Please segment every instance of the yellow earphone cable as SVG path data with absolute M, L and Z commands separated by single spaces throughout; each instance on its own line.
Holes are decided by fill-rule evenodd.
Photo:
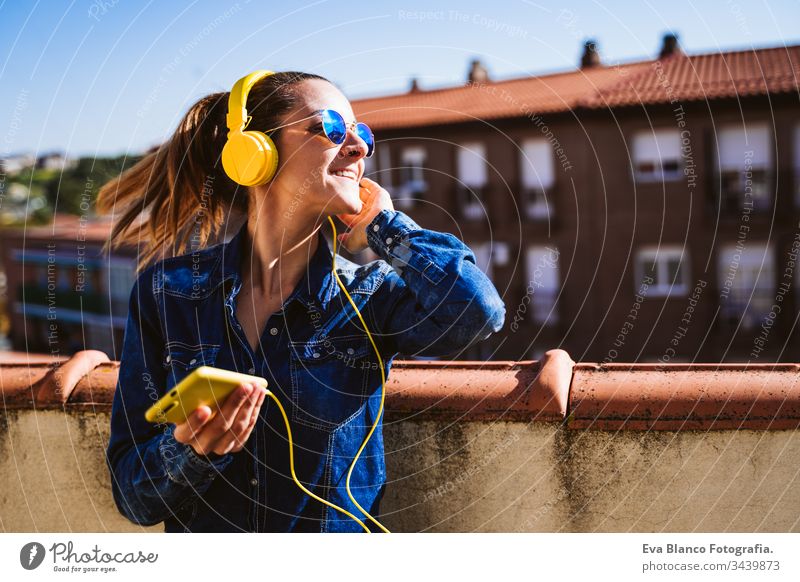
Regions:
M 380 420 L 384 406 L 386 377 L 380 353 L 366 324 L 360 312 L 336 272 L 336 229 L 332 219 L 329 215 L 329 220 L 333 229 L 333 253 L 332 272 L 338 284 L 347 297 L 359 318 L 378 357 L 382 379 L 380 407 L 375 421 L 353 460 L 347 474 L 346 483 L 346 490 L 351 500 L 362 513 L 386 533 L 392 533 L 366 511 L 357 501 L 352 494 L 350 488 L 350 478 L 356 463 L 376 428 Z M 292 478 L 299 488 L 316 500 L 343 513 L 358 523 L 368 534 L 373 532 L 358 518 L 348 511 L 316 495 L 305 487 L 298 479 L 295 473 L 293 451 L 293 440 L 289 421 L 284 408 L 276 396 L 268 389 L 267 394 L 275 401 L 283 417 L 287 432 L 289 447 L 289 461 Z
M 375 420 L 367 436 L 358 451 L 351 465 L 347 475 L 346 484 L 347 493 L 351 500 L 362 513 L 386 533 L 391 533 L 388 529 L 379 522 L 365 510 L 361 506 L 353 496 L 350 489 L 350 481 L 351 475 L 357 461 L 380 421 L 384 406 L 386 378 L 382 358 L 373 338 L 360 312 L 336 272 L 336 242 L 337 238 L 336 229 L 332 218 L 327 216 L 333 230 L 333 265 L 332 270 L 334 277 L 355 311 L 365 330 L 378 358 L 382 378 L 380 406 Z

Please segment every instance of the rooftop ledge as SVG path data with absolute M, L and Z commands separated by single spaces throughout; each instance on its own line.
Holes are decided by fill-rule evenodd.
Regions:
M 380 518 L 392 532 L 595 532 L 800 531 L 800 496 L 796 495 L 800 452 L 799 365 L 727 365 L 575 364 L 565 351 L 551 350 L 539 361 L 499 362 L 442 362 L 396 361 L 388 382 L 384 431 L 387 486 Z M 104 457 L 110 430 L 109 415 L 120 366 L 100 352 L 87 350 L 68 358 L 43 358 L 22 353 L 0 356 L 0 486 L 0 529 L 7 531 L 161 531 L 163 526 L 141 527 L 121 516 L 111 496 L 111 479 Z
M 541 361 L 447 362 L 395 361 L 386 388 L 386 421 L 439 419 L 561 422 L 569 429 L 624 430 L 786 430 L 800 427 L 800 364 L 576 364 L 563 350 L 550 350 Z M 5 409 L 56 409 L 110 411 L 120 363 L 111 361 L 102 352 L 86 349 L 69 358 L 27 359 L 23 353 L 21 360 L 0 362 L 0 388 Z

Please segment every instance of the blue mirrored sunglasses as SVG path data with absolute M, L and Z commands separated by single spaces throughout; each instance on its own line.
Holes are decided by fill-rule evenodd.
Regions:
M 340 113 L 331 109 L 324 109 L 319 112 L 322 117 L 323 123 L 323 130 L 330 141 L 338 145 L 345 141 L 348 128 L 354 127 L 357 135 L 365 142 L 368 148 L 367 157 L 371 157 L 374 151 L 375 145 L 373 133 L 366 124 L 355 121 L 348 125 Z
M 332 109 L 324 109 L 316 112 L 312 115 L 277 127 L 264 132 L 269 134 L 281 128 L 296 124 L 319 115 L 322 119 L 322 128 L 325 135 L 333 144 L 340 145 L 345 141 L 348 129 L 354 127 L 357 136 L 367 145 L 368 151 L 365 157 L 370 157 L 374 154 L 375 144 L 374 135 L 370 129 L 366 124 L 354 121 L 349 124 L 346 123 L 342 115 L 338 112 Z

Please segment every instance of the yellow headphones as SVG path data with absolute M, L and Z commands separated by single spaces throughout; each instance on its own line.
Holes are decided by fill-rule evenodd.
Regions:
M 255 186 L 265 184 L 274 176 L 278 163 L 278 152 L 273 140 L 262 131 L 246 130 L 251 119 L 246 110 L 247 96 L 255 83 L 275 72 L 266 70 L 259 70 L 237 80 L 230 93 L 228 111 L 226 119 L 228 130 L 227 140 L 222 152 L 222 165 L 227 175 L 238 184 L 245 186 Z

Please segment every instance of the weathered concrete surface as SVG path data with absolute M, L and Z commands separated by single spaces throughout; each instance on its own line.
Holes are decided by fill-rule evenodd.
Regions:
M 110 418 L 108 413 L 80 412 L 68 412 L 53 410 L 19 410 L 0 411 L 0 528 L 6 532 L 36 531 L 41 532 L 83 532 L 92 531 L 109 532 L 164 531 L 162 526 L 147 528 L 135 525 L 119 514 L 112 498 L 110 476 L 104 457 L 109 435 Z
M 800 532 L 800 435 L 796 431 L 620 432 L 566 430 L 557 424 L 495 423 L 473 422 L 451 425 L 407 422 L 386 428 L 388 474 L 391 480 L 383 510 L 385 525 L 394 531 L 483 532 L 692 532 L 696 531 L 779 532 Z
M 567 430 L 561 423 L 406 420 L 387 423 L 384 429 L 389 480 L 381 521 L 392 531 L 482 532 L 637 531 L 743 531 L 800 532 L 800 435 L 795 431 L 694 431 L 666 432 Z M 0 412 L 0 528 L 6 532 L 37 531 L 161 531 L 161 526 L 141 528 L 119 516 L 111 496 L 110 479 L 104 460 L 109 424 L 108 412 L 18 409 Z

